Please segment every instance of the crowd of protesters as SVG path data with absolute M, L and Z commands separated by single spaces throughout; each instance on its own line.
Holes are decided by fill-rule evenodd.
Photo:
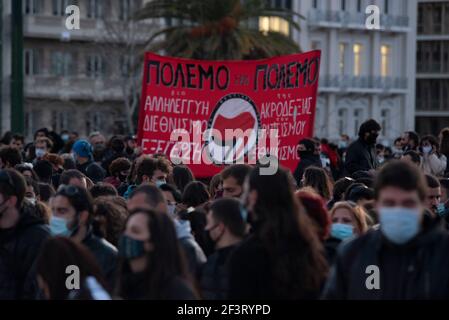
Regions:
M 358 140 L 351 142 L 346 135 L 335 145 L 324 139 L 302 139 L 298 145 L 299 163 L 294 173 L 281 168 L 273 175 L 261 175 L 261 167 L 238 164 L 228 166 L 209 180 L 197 180 L 187 166 L 175 165 L 164 154 L 142 155 L 134 137 L 114 136 L 108 140 L 99 132 L 93 133 L 85 140 L 73 132 L 56 133 L 44 128 L 36 132 L 32 142 L 27 144 L 23 136 L 6 133 L 0 141 L 0 299 L 74 300 L 143 299 L 167 300 L 282 299 L 449 299 L 449 234 L 449 163 L 449 128 L 442 130 L 438 138 L 430 135 L 420 137 L 416 132 L 406 132 L 388 148 L 377 142 L 382 127 L 375 121 L 369 120 L 361 125 Z M 69 267 L 76 269 L 80 287 L 68 286 Z M 381 273 L 371 286 L 368 279 L 370 266 L 376 266 Z

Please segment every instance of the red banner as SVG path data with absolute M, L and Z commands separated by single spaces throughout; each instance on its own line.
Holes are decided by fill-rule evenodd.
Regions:
M 282 166 L 294 170 L 298 162 L 297 145 L 300 139 L 312 136 L 315 113 L 321 51 L 313 51 L 305 53 L 285 56 L 262 60 L 244 61 L 203 61 L 163 57 L 148 52 L 145 57 L 143 86 L 139 118 L 138 140 L 146 154 L 164 153 L 174 162 L 187 164 L 197 177 L 209 177 L 221 171 L 226 164 L 256 161 L 268 153 L 276 156 Z

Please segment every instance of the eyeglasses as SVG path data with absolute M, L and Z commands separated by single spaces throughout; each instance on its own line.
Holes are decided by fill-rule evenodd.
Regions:
M 15 189 L 15 187 L 11 177 L 7 171 L 3 170 L 1 170 L 0 173 L 0 182 L 6 183 L 13 189 Z

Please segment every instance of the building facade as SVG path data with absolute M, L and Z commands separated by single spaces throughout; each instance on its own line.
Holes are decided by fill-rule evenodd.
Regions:
M 11 124 L 11 88 L 10 84 L 11 74 L 11 22 L 10 18 L 11 14 L 11 1 L 4 0 L 0 0 L 0 18 L 1 16 L 0 27 L 0 79 L 0 123 L 1 133 L 10 130 Z
M 130 71 L 130 57 L 121 49 L 133 45 L 135 52 L 148 36 L 149 29 L 142 23 L 136 23 L 130 26 L 130 17 L 136 8 L 142 5 L 142 0 L 22 0 L 24 13 L 24 54 L 25 130 L 28 137 L 41 127 L 48 127 L 58 132 L 64 129 L 76 131 L 82 136 L 94 131 L 100 131 L 108 135 L 128 133 L 127 116 L 124 98 L 129 91 L 127 75 Z M 67 17 L 66 8 L 73 3 L 80 8 L 80 30 L 68 30 L 66 26 Z
M 416 87 L 416 125 L 417 131 L 423 134 L 432 134 L 437 135 L 442 128 L 449 127 L 449 1 L 436 1 L 438 0 L 429 1 L 419 0 L 417 32 L 417 64 Z

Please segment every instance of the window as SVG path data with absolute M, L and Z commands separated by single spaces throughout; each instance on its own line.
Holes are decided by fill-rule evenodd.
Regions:
M 346 0 L 341 0 L 341 11 L 346 11 Z
M 338 126 L 339 134 L 347 134 L 347 109 L 340 109 L 338 112 Z
M 101 18 L 102 16 L 102 0 L 88 0 L 87 5 L 87 17 L 90 18 Z
M 344 75 L 345 73 L 345 65 L 346 51 L 347 45 L 343 43 L 340 43 L 339 48 L 339 63 L 340 75 Z
M 390 7 L 389 9 L 390 4 L 389 0 L 384 0 L 384 13 L 388 15 L 390 11 Z
M 120 56 L 120 73 L 121 77 L 125 78 L 130 77 L 131 68 L 131 64 L 129 56 L 122 56 L 124 55 Z
M 442 7 L 443 9 L 442 4 L 439 4 L 435 3 L 432 11 L 433 29 L 433 33 L 437 34 L 441 34 L 442 32 Z
M 91 56 L 87 56 L 86 67 L 86 74 L 88 77 L 95 78 L 101 78 L 104 74 L 105 70 L 105 66 L 102 57 L 98 55 L 89 55 Z
M 313 4 L 312 5 L 314 9 L 318 9 L 318 4 L 319 6 L 318 1 L 319 0 L 313 0 Z
M 361 109 L 358 109 L 354 110 L 354 136 L 358 136 L 359 128 L 363 122 L 363 110 Z
M 39 74 L 39 52 L 35 49 L 25 49 L 24 54 L 24 71 L 25 75 L 29 76 L 31 75 L 35 75 Z
M 260 17 L 259 20 L 259 29 L 260 31 L 265 33 L 270 32 L 279 32 L 287 36 L 290 34 L 290 30 L 288 22 L 286 20 L 279 17 Z
M 312 41 L 311 44 L 311 49 L 313 50 L 317 50 L 321 49 L 321 42 L 319 41 Z
M 354 60 L 354 76 L 360 76 L 362 72 L 362 56 L 363 46 L 360 44 L 354 44 L 353 48 Z
M 57 76 L 61 77 L 70 76 L 74 74 L 73 65 L 74 67 L 72 54 L 67 52 L 68 53 L 57 51 L 51 53 L 51 68 L 50 72 L 53 76 Z
M 390 110 L 386 109 L 383 109 L 381 112 L 381 121 L 382 133 L 384 137 L 388 137 L 389 136 L 390 126 Z
M 131 15 L 132 7 L 131 0 L 120 0 L 120 8 L 119 19 L 123 21 L 124 21 L 128 20 Z
M 357 0 L 357 12 L 360 12 L 358 13 L 362 12 L 362 0 Z
M 73 5 L 78 5 L 78 1 L 76 0 L 53 0 L 52 3 L 52 12 L 54 16 L 65 16 L 66 14 L 66 12 L 65 11 L 68 6 Z
M 382 45 L 381 48 L 381 75 L 382 77 L 386 77 L 390 75 L 390 65 L 391 51 L 390 46 L 386 45 Z
M 42 5 L 41 0 L 24 0 L 23 6 L 24 14 L 27 15 L 35 15 L 40 13 L 41 11 Z

